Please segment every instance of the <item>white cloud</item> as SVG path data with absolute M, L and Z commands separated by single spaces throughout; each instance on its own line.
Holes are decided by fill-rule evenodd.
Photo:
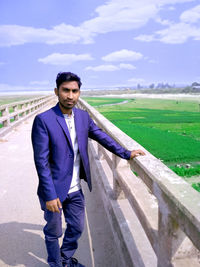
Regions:
M 102 5 L 97 7 L 95 11 L 96 11 L 97 15 L 96 17 L 81 24 L 81 28 L 86 28 L 93 38 L 97 34 L 102 33 L 106 33 L 116 31 L 120 31 L 137 29 L 142 27 L 147 24 L 150 19 L 156 20 L 158 16 L 159 12 L 164 6 L 169 5 L 174 5 L 178 3 L 184 3 L 193 1 L 195 0 L 139 0 L 141 1 L 135 0 L 123 0 L 125 1 L 117 0 L 111 0 Z M 167 24 L 167 19 L 161 22 Z
M 162 25 L 167 26 L 165 25 L 170 25 L 173 23 L 171 21 L 167 20 L 163 20 L 158 16 L 155 20 L 156 22 Z
M 117 71 L 122 69 L 131 70 L 136 69 L 136 67 L 131 64 L 122 63 L 118 65 L 116 65 L 108 64 L 96 66 L 92 67 L 94 66 L 89 66 L 84 69 L 86 70 L 90 70 L 98 72 L 99 71 Z
M 67 25 L 63 23 L 54 27 L 51 29 L 39 28 L 29 27 L 17 25 L 0 25 L 0 35 L 1 37 L 0 42 L 0 46 L 4 46 L 21 45 L 27 43 L 31 43 L 29 42 L 36 43 L 57 44 L 74 43 L 78 42 L 84 35 L 83 31 L 81 28 L 72 26 L 71 25 Z
M 88 31 L 94 34 L 100 33 L 104 33 L 116 31 L 136 29 L 142 27 L 147 23 L 149 19 L 155 16 L 158 11 L 157 6 L 151 1 L 144 0 L 139 1 L 133 0 L 123 0 L 125 1 L 117 0 L 110 0 L 104 5 L 100 6 L 95 10 L 98 15 L 94 18 L 90 20 L 84 22 L 80 27 L 90 30 Z
M 130 61 L 135 61 L 143 58 L 143 55 L 140 53 L 133 51 L 125 49 L 121 49 L 123 50 L 113 52 L 103 57 L 102 56 L 102 60 L 106 61 L 107 62 L 113 62 Z
M 90 70 L 98 72 L 99 71 L 114 71 L 119 70 L 119 67 L 114 65 L 100 65 L 98 66 L 94 66 L 96 67 L 89 66 L 84 69 L 86 70 Z
M 69 54 L 53 53 L 53 54 L 46 56 L 48 57 L 38 59 L 38 61 L 44 63 L 44 64 L 59 65 L 65 66 L 73 64 L 75 62 L 80 61 L 84 61 L 93 60 L 93 58 L 88 54 Z
M 151 42 L 155 40 L 156 40 L 154 35 L 146 35 L 142 34 L 144 35 L 140 35 L 134 38 L 136 40 L 146 42 Z
M 49 29 L 45 28 L 38 28 L 15 25 L 0 25 L 0 46 L 4 46 L 21 45 L 27 43 L 43 43 L 51 45 L 55 44 L 78 43 L 83 43 L 87 44 L 93 42 L 96 35 L 116 31 L 121 31 L 137 29 L 143 27 L 150 19 L 157 20 L 159 12 L 164 6 L 171 5 L 171 7 L 178 3 L 184 3 L 193 1 L 195 0 L 122 0 L 111 0 L 96 8 L 96 17 L 93 18 L 82 23 L 78 26 L 68 25 L 64 23 L 55 26 Z M 191 18 L 191 12 L 196 17 L 192 19 L 194 20 L 198 19 L 198 8 L 187 14 L 183 15 L 183 19 Z M 158 23 L 166 24 L 169 21 L 163 20 Z
M 146 42 L 158 41 L 169 44 L 180 44 L 184 43 L 190 38 L 196 40 L 200 40 L 200 28 L 198 24 L 194 25 L 200 20 L 200 4 L 195 7 L 190 9 L 183 12 L 180 16 L 180 21 L 177 23 L 173 23 L 169 21 L 164 20 L 163 22 L 159 17 L 156 21 L 161 24 L 163 25 L 167 25 L 168 27 L 164 29 L 155 32 L 155 33 L 148 35 L 140 35 L 134 38 L 136 40 Z
M 132 70 L 137 68 L 134 66 L 135 65 L 122 63 L 119 65 L 120 69 L 123 69 Z
M 193 38 L 195 40 L 200 40 L 200 28 L 198 28 L 192 25 L 184 23 L 176 23 L 178 24 L 173 24 L 169 27 L 165 29 L 157 31 L 152 35 L 140 35 L 133 39 L 146 42 L 157 41 L 159 41 L 163 43 L 170 44 L 181 44 L 186 42 L 189 38 Z
M 189 23 L 195 23 L 199 21 L 200 19 L 200 5 L 198 5 L 193 8 L 186 11 L 181 14 L 180 19 L 182 22 Z
M 181 44 L 185 42 L 190 38 L 192 38 L 195 40 L 200 40 L 200 29 L 197 28 L 191 25 L 184 23 L 178 23 L 176 24 L 170 26 L 170 27 L 163 30 L 157 31 L 156 34 L 158 35 L 157 39 L 162 42 L 164 43 L 173 44 Z

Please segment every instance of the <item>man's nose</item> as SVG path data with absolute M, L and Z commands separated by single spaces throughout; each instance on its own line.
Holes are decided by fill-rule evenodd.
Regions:
M 69 91 L 68 96 L 68 98 L 72 99 L 73 97 L 73 92 L 71 91 Z

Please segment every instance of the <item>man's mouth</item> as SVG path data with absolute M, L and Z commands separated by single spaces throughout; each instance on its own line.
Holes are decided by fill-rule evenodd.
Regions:
M 66 104 L 71 105 L 75 103 L 72 101 L 66 101 Z

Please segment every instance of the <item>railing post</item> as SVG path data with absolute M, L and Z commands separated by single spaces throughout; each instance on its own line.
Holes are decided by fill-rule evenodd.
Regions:
M 104 189 L 108 191 L 109 200 L 116 200 L 123 199 L 125 195 L 131 207 L 140 221 L 146 235 L 150 242 L 151 248 L 147 251 L 145 246 L 141 248 L 141 255 L 145 254 L 147 255 L 149 251 L 152 253 L 153 265 L 150 261 L 142 262 L 141 266 L 146 266 L 146 262 L 148 266 L 157 267 L 199 266 L 199 253 L 200 249 L 199 242 L 200 233 L 199 208 L 200 199 L 198 193 L 193 190 L 190 186 L 174 173 L 165 166 L 162 162 L 151 155 L 148 155 L 142 159 L 134 160 L 131 164 L 131 168 L 138 173 L 139 177 L 131 182 L 131 173 L 125 170 L 127 162 L 112 154 L 112 160 L 110 154 L 104 151 L 98 144 L 98 154 L 100 159 L 104 159 L 102 166 L 105 163 L 104 173 L 107 178 L 105 185 L 110 184 L 107 190 L 106 185 Z M 120 143 L 130 147 L 136 147 L 128 137 L 126 142 L 121 138 L 125 137 L 120 130 L 112 131 L 110 123 L 92 107 L 80 99 L 79 107 L 83 108 L 89 112 L 96 124 L 115 138 L 114 133 L 117 133 L 116 140 L 119 140 L 118 135 L 121 132 Z M 125 203 L 126 201 L 112 201 L 111 206 L 115 205 L 123 209 L 123 205 L 117 205 L 121 202 Z M 133 232 L 132 236 L 143 240 L 136 227 L 136 233 Z M 110 167 L 113 175 L 113 184 L 110 178 L 110 169 L 107 174 L 108 166 Z M 124 175 L 130 175 L 126 182 Z M 92 175 L 96 175 L 94 166 Z M 96 145 L 94 145 L 95 156 L 96 154 Z M 137 252 L 139 251 L 135 242 Z M 108 208 L 109 217 L 111 214 Z M 155 252 L 151 252 L 152 247 Z M 115 224 L 116 218 L 113 219 Z M 99 169 L 99 161 L 97 166 Z M 125 214 L 122 215 L 127 218 Z M 133 228 L 135 222 L 133 221 Z M 121 224 L 119 223 L 121 229 Z
M 24 111 L 21 113 L 21 117 L 24 117 L 26 114 Z
M 104 156 L 102 150 L 102 146 L 98 143 L 97 142 L 98 154 L 99 160 L 103 160 L 104 158 Z
M 32 100 L 25 102 L 24 101 L 17 103 L 18 102 L 15 103 L 2 106 L 0 111 L 1 113 L 0 119 L 0 123 L 2 126 L 0 130 L 0 136 L 6 135 L 4 134 L 8 132 L 8 129 L 2 129 L 9 127 L 10 129 L 16 124 L 10 122 L 10 119 L 14 119 L 15 122 L 20 119 L 22 119 L 26 117 L 26 115 L 28 115 L 33 112 L 37 109 L 47 104 L 48 101 L 49 103 L 50 97 L 45 99 L 45 97 L 43 97 L 39 99 L 44 101 L 41 102 L 43 103 L 36 102 L 39 104 L 33 104 L 37 101 L 33 100 Z M 29 108 L 27 104 L 28 103 L 32 103 L 32 104 Z M 12 113 L 9 112 L 10 109 L 12 109 Z
M 171 262 L 173 255 L 173 243 L 174 239 L 176 236 L 176 227 L 177 227 L 171 216 L 171 214 L 168 214 L 166 210 L 164 212 L 163 207 L 159 207 L 159 219 L 158 228 L 159 226 L 158 233 L 158 249 L 157 253 L 158 261 L 158 267 L 164 267 L 162 266 L 169 267 L 173 267 L 172 263 Z
M 10 124 L 9 109 L 8 105 L 3 111 L 2 109 L 2 116 L 4 117 L 5 115 L 6 119 L 7 120 L 3 121 L 3 127 L 8 127 Z
M 175 266 L 176 259 L 182 259 L 186 258 L 188 254 L 190 254 L 194 247 L 190 240 L 190 245 L 185 247 L 183 245 L 184 253 L 181 251 L 179 253 L 179 249 L 184 240 L 186 240 L 186 236 L 181 230 L 171 210 L 169 201 L 167 197 L 160 190 L 158 200 L 159 213 L 158 219 L 159 217 L 158 224 L 158 244 L 157 251 L 158 267 L 171 267 Z M 160 189 L 157 188 L 157 194 Z M 178 254 L 176 254 L 177 250 L 179 254 Z
M 4 107 L 6 108 L 2 109 L 2 116 L 8 116 L 9 114 L 9 108 L 8 107 Z
M 10 124 L 10 120 L 8 116 L 7 120 L 3 121 L 3 127 L 8 127 Z
M 14 105 L 13 107 L 12 105 L 13 111 L 14 112 L 16 112 L 18 108 L 18 105 Z
M 19 114 L 16 114 L 14 117 L 14 121 L 17 121 L 19 118 Z
M 112 155 L 112 165 L 113 181 L 113 195 L 114 199 L 124 199 L 125 197 L 123 190 L 122 191 L 120 184 L 119 186 L 118 178 L 118 174 L 117 169 L 121 167 L 124 167 L 123 163 L 122 165 L 122 160 L 117 156 L 113 154 Z

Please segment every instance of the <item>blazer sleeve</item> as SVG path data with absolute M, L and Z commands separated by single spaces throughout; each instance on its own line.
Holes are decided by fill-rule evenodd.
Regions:
M 32 142 L 34 154 L 34 158 L 35 164 L 39 179 L 39 195 L 46 201 L 52 200 L 57 198 L 57 196 L 52 177 L 49 161 L 49 153 L 50 155 L 49 146 L 49 137 L 48 132 L 46 126 L 44 122 L 40 116 L 36 116 L 33 123 L 32 132 Z
M 111 152 L 124 159 L 125 159 L 129 160 L 131 155 L 131 151 L 125 149 L 106 133 L 99 128 L 90 117 L 88 114 L 89 118 L 89 137 L 94 140 L 101 144 L 101 145 L 107 149 Z

